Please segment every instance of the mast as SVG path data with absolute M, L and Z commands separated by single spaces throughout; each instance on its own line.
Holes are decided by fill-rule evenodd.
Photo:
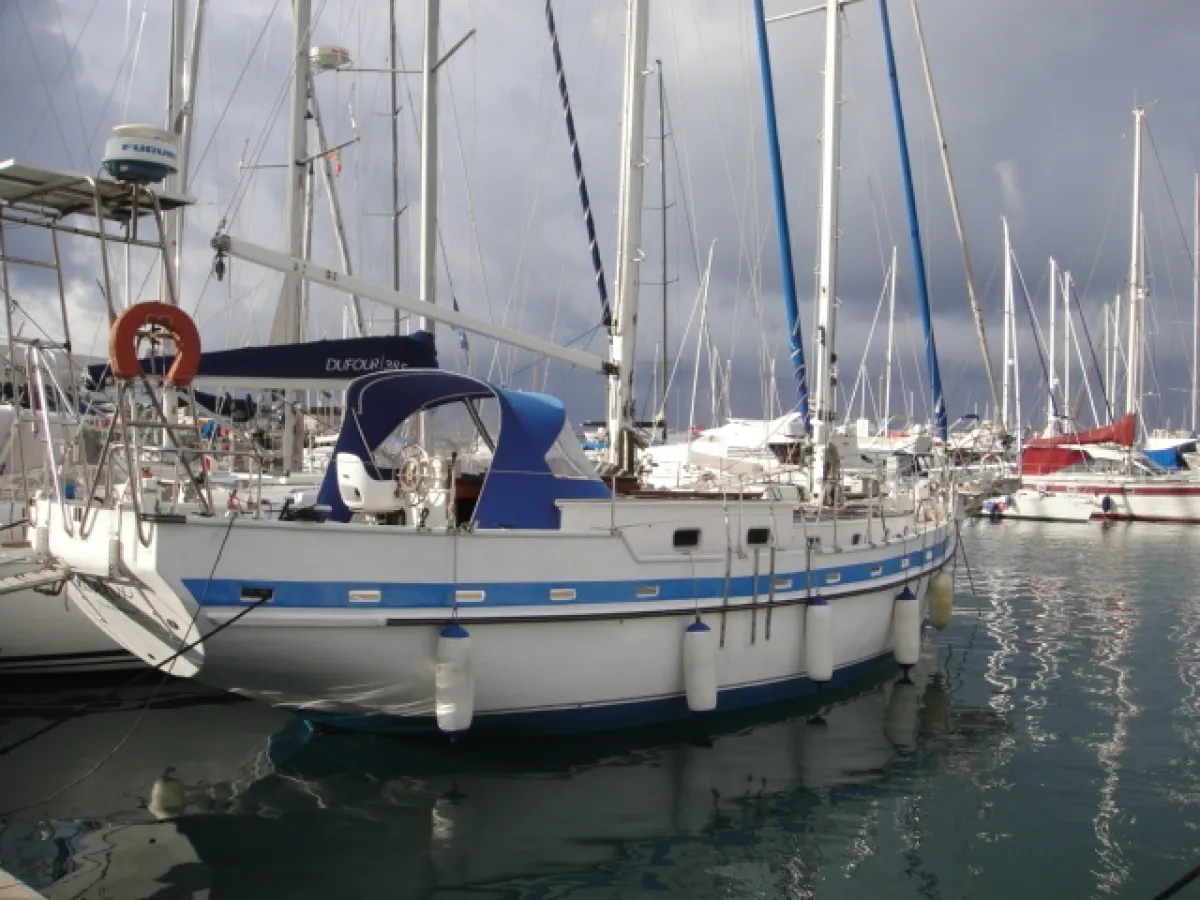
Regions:
M 1054 429 L 1056 414 L 1055 391 L 1058 385 L 1055 332 L 1056 328 L 1057 288 L 1057 262 L 1052 256 L 1050 262 L 1049 336 L 1048 359 L 1049 367 L 1047 397 L 1046 423 L 1049 434 L 1054 434 Z
M 1112 403 L 1110 399 L 1112 395 L 1112 358 L 1111 354 L 1112 338 L 1112 315 L 1111 304 L 1104 304 L 1104 372 L 1099 376 L 1106 382 L 1099 387 L 1104 393 L 1104 405 L 1110 421 L 1112 421 Z M 1097 419 L 1096 424 L 1097 428 L 1105 423 Z
M 1015 317 L 1015 287 L 1010 287 L 1010 309 L 1012 360 L 1012 379 L 1014 412 L 1013 417 L 1013 422 L 1015 426 L 1016 444 L 1018 455 L 1020 454 L 1023 446 L 1023 424 L 1021 400 L 1021 391 L 1019 357 L 1019 346 L 1017 335 Z
M 188 0 L 171 0 L 170 61 L 166 130 L 181 138 L 185 115 L 184 94 L 184 80 L 186 45 L 185 23 Z M 167 303 L 178 305 L 178 254 L 181 235 L 180 211 L 171 211 L 164 216 L 163 253 L 159 284 L 159 296 Z M 183 193 L 182 187 L 186 182 L 186 163 L 180 146 L 180 155 L 176 160 L 179 170 L 165 180 L 164 187 L 169 193 Z
M 1013 307 L 1013 288 L 1011 266 L 1011 245 L 1007 219 L 1002 217 L 1004 244 L 1003 320 L 1003 346 L 1002 397 L 997 407 L 1000 411 L 999 421 L 1006 432 L 1011 429 L 1010 410 L 1010 378 L 1012 350 L 1014 312 Z
M 306 205 L 309 168 L 307 130 L 308 97 L 310 88 L 309 37 L 311 18 L 311 0 L 293 0 L 293 76 L 291 89 L 289 175 L 286 197 L 287 255 L 304 258 L 306 230 Z M 297 343 L 303 340 L 305 332 L 302 307 L 303 281 L 296 272 L 285 272 L 281 296 L 284 329 L 281 343 Z M 286 471 L 299 470 L 301 461 L 303 417 L 296 416 L 300 393 L 293 390 L 286 395 L 284 407 L 283 466 Z
M 1062 290 L 1064 315 L 1063 320 L 1063 360 L 1062 383 L 1062 414 L 1065 420 L 1064 425 L 1072 431 L 1077 430 L 1074 426 L 1073 421 L 1071 393 L 1071 370 L 1072 320 L 1070 302 L 1072 280 L 1070 271 L 1064 271 L 1062 277 L 1063 281 Z
M 890 402 L 892 383 L 894 328 L 895 297 L 897 274 L 897 249 L 894 245 L 892 249 L 889 287 L 888 332 L 885 365 L 885 377 L 882 402 L 883 420 L 883 430 L 886 437 L 890 427 Z
M 1115 420 L 1115 412 L 1117 404 L 1117 387 L 1120 358 L 1122 350 L 1121 335 L 1121 324 L 1122 292 L 1118 291 L 1115 295 L 1113 307 L 1113 337 L 1110 382 L 1110 394 L 1112 398 L 1113 416 Z
M 659 413 L 662 418 L 662 440 L 665 445 L 668 437 L 667 405 L 668 401 L 668 258 L 667 248 L 668 210 L 666 163 L 665 91 L 662 59 L 656 61 L 658 72 L 658 115 L 660 154 L 661 241 L 662 255 L 661 289 L 662 313 L 661 403 Z
M 632 471 L 634 459 L 630 432 L 634 419 L 634 381 L 637 313 L 638 265 L 641 253 L 642 202 L 644 183 L 643 146 L 645 87 L 650 0 L 629 0 L 626 31 L 618 213 L 618 232 L 615 309 L 607 390 L 608 462 L 621 471 Z
M 837 357 L 834 349 L 836 337 L 839 187 L 840 133 L 841 120 L 840 91 L 841 66 L 839 0 L 827 0 L 826 15 L 822 137 L 821 206 L 817 284 L 816 378 L 815 383 L 813 421 L 814 460 L 812 473 L 814 487 L 823 486 L 826 450 L 836 413 Z
M 770 57 L 763 0 L 755 0 L 754 8 L 766 118 L 767 134 L 776 217 L 783 290 L 789 333 L 790 352 L 797 391 L 797 410 L 799 420 L 806 432 L 810 429 L 807 374 L 801 330 L 785 188 L 778 132 Z
M 320 171 L 328 199 L 335 240 L 344 271 L 353 276 L 354 270 L 346 234 L 340 198 L 334 178 L 332 162 L 329 157 L 327 141 L 314 80 L 311 91 L 311 110 L 315 128 L 320 165 Z M 367 335 L 366 324 L 363 317 L 361 301 L 357 295 L 352 295 L 349 311 L 356 335 L 360 337 Z M 398 291 L 398 284 L 394 284 L 392 289 Z
M 437 190 L 437 66 L 440 0 L 426 0 L 424 42 L 422 68 L 422 95 L 420 165 L 421 175 L 420 272 L 419 300 L 436 304 Z M 432 332 L 435 326 L 432 320 L 422 315 L 419 320 L 419 329 Z
M 398 58 L 396 12 L 396 0 L 389 0 L 389 41 L 390 127 L 391 149 L 391 207 L 392 241 L 392 287 L 394 291 L 400 291 L 400 164 L 398 78 Z M 393 313 L 393 334 L 400 335 L 400 311 L 396 309 Z M 361 327 L 361 314 L 357 309 Z M 360 330 L 360 335 L 367 333 Z
M 193 14 L 190 49 L 186 47 L 184 21 L 188 0 L 174 0 L 172 8 L 171 49 L 171 71 L 169 83 L 167 130 L 178 135 L 178 172 L 166 180 L 165 187 L 168 192 L 186 196 L 190 188 L 189 171 L 196 88 L 205 14 L 208 0 L 197 0 Z M 186 205 L 164 214 L 164 268 L 160 275 L 159 295 L 165 302 L 178 304 L 183 251 L 183 230 Z
M 918 304 L 921 313 L 925 342 L 927 368 L 929 372 L 935 433 L 944 442 L 948 435 L 948 425 L 938 359 L 925 265 L 903 110 L 894 54 L 887 0 L 880 0 L 879 4 L 896 128 L 899 146 L 917 294 Z M 893 288 L 895 276 L 895 264 L 893 260 Z
M 1142 262 L 1141 182 L 1142 178 L 1142 139 L 1145 110 L 1141 107 L 1134 109 L 1134 164 L 1129 285 L 1129 303 L 1128 372 L 1126 388 L 1126 414 L 1138 414 L 1141 400 L 1142 383 L 1141 320 L 1144 296 Z
M 315 198 L 315 160 L 311 157 L 306 162 L 307 172 L 305 181 L 304 202 L 303 246 L 302 259 L 312 259 Z M 308 281 L 302 279 L 300 285 L 300 300 L 298 318 L 301 330 L 299 340 L 303 341 L 307 337 L 308 331 L 307 325 L 309 321 L 311 286 Z M 307 108 L 312 117 L 312 102 L 315 96 L 314 85 L 310 74 L 308 85 Z
M 944 133 L 923 34 L 917 0 L 910 0 L 921 59 L 932 110 L 936 133 L 949 194 L 951 208 L 962 256 L 968 292 L 978 339 L 994 404 L 999 405 L 999 397 L 987 341 L 982 309 L 975 284 L 974 274 L 963 224 L 950 162 L 948 146 Z
M 1193 340 L 1191 394 L 1191 432 L 1195 434 L 1197 427 L 1198 388 L 1198 368 L 1200 368 L 1200 171 L 1196 171 L 1194 179 L 1194 226 L 1192 252 L 1193 266 Z
M 706 267 L 702 276 L 701 287 L 701 300 L 700 321 L 697 333 L 697 339 L 687 436 L 687 463 L 691 464 L 691 451 L 695 428 L 695 411 L 699 380 L 699 372 L 702 350 L 704 346 L 707 330 L 708 288 L 715 245 L 715 240 L 709 248 Z M 710 427 L 716 423 L 710 422 Z

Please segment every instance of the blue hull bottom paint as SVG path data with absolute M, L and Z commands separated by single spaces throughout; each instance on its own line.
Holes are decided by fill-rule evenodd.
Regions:
M 476 715 L 469 731 L 455 737 L 459 739 L 516 739 L 532 737 L 553 737 L 642 728 L 698 721 L 718 723 L 724 715 L 772 705 L 806 700 L 812 703 L 835 702 L 898 671 L 891 652 L 835 670 L 831 682 L 819 684 L 801 676 L 766 683 L 720 690 L 717 711 L 697 716 L 688 709 L 684 695 L 597 706 Z M 312 727 L 404 735 L 440 735 L 434 717 L 349 716 L 314 714 L 310 711 L 291 710 Z

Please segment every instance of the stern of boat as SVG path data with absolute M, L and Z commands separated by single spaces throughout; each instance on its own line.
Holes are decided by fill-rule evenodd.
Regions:
M 37 555 L 65 567 L 69 573 L 66 589 L 71 601 L 109 637 L 148 664 L 177 677 L 196 677 L 204 663 L 203 633 L 204 624 L 192 599 L 174 589 L 159 571 L 159 523 L 147 516 L 140 520 L 131 503 L 108 509 L 41 496 L 30 507 Z

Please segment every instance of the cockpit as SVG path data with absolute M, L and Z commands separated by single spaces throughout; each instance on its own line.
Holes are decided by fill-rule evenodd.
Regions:
M 348 391 L 345 417 L 318 500 L 331 508 L 331 520 L 427 529 L 446 528 L 557 528 L 560 522 L 558 500 L 608 498 L 609 492 L 586 457 L 560 403 L 554 397 L 499 388 L 467 376 L 435 370 L 406 370 L 369 375 L 352 383 Z

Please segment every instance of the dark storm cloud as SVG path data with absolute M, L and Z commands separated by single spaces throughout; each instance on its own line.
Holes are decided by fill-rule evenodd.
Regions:
M 1147 103 L 1156 154 L 1147 146 L 1147 221 L 1152 275 L 1155 372 L 1166 392 L 1188 381 L 1179 319 L 1190 318 L 1189 268 L 1167 188 L 1187 226 L 1200 106 L 1186 77 L 1200 32 L 1200 8 L 1191 0 L 1130 4 L 1107 0 L 922 0 L 923 20 L 993 349 L 1000 349 L 1000 215 L 1009 216 L 1016 250 L 1040 317 L 1044 318 L 1047 256 L 1074 271 L 1095 337 L 1097 307 L 1122 286 L 1128 264 L 1131 107 Z M 443 47 L 475 27 L 477 36 L 446 66 L 441 95 L 441 237 L 450 274 L 439 279 L 442 300 L 453 291 L 462 309 L 565 341 L 595 326 L 598 312 L 540 5 L 448 3 L 443 4 Z M 672 350 L 677 353 L 698 287 L 697 265 L 715 240 L 709 314 L 714 343 L 734 364 L 734 414 L 761 415 L 762 346 L 773 353 L 783 402 L 792 398 L 750 4 L 726 0 L 656 3 L 650 55 L 666 65 L 675 150 L 669 150 Z M 212 0 L 208 10 L 195 153 L 207 151 L 194 184 L 184 296 L 196 304 L 210 342 L 261 340 L 277 291 L 277 279 L 236 263 L 229 286 L 209 282 L 207 240 L 240 195 L 238 161 L 275 165 L 284 158 L 289 26 L 285 2 Z M 0 94 L 4 157 L 34 150 L 56 165 L 93 169 L 106 128 L 120 121 L 128 89 L 128 120 L 160 121 L 165 87 L 166 4 L 150 3 L 133 86 L 126 81 L 141 4 L 133 3 L 128 31 L 124 16 L 92 16 L 66 69 L 67 49 L 81 32 L 88 5 L 17 0 L 0 9 L 0 77 L 30 89 Z M 875 2 L 847 8 L 839 331 L 843 385 L 848 391 L 882 287 L 886 254 L 900 244 L 899 347 L 909 390 L 917 390 L 920 353 L 898 161 Z M 890 2 L 946 386 L 951 414 L 988 402 L 907 2 Z M 557 3 L 560 34 L 611 292 L 623 5 L 615 0 Z M 341 186 L 357 271 L 377 283 L 390 283 L 389 186 L 385 80 L 376 76 L 322 75 L 317 83 L 332 143 L 351 137 L 351 105 L 361 142 L 342 151 Z M 820 15 L 770 26 L 804 333 L 811 334 L 822 35 Z M 345 43 L 363 67 L 385 65 L 386 16 L 362 3 L 322 2 L 313 43 Z M 413 115 L 420 103 L 419 82 L 409 78 L 402 90 L 403 196 L 402 285 L 415 292 L 418 164 Z M 264 244 L 282 246 L 283 182 L 277 170 L 262 170 L 227 224 L 235 233 Z M 549 387 L 567 396 L 577 419 L 600 413 L 598 379 L 549 366 Z M 646 285 L 638 356 L 647 370 L 659 336 L 658 287 Z M 421 3 L 399 3 L 404 64 L 413 69 L 420 61 Z M 645 283 L 659 279 L 658 215 L 645 214 Z M 315 291 L 316 334 L 340 328 L 338 299 Z M 1028 337 L 1021 350 L 1027 410 L 1037 404 L 1038 365 Z M 672 401 L 676 415 L 685 409 L 695 347 L 688 342 Z M 338 266 L 320 198 L 313 256 Z M 528 386 L 527 358 L 502 351 L 500 373 Z M 647 146 L 647 207 L 658 205 L 658 146 Z M 472 339 L 476 372 L 488 374 L 491 346 Z M 882 322 L 868 363 L 874 381 L 882 362 Z M 462 365 L 455 336 L 441 341 L 443 360 Z M 1169 392 L 1161 415 L 1181 416 L 1183 396 Z M 653 82 L 645 134 L 657 134 Z M 37 82 L 53 84 L 65 73 L 49 104 Z M 774 0 L 769 14 L 794 6 Z

